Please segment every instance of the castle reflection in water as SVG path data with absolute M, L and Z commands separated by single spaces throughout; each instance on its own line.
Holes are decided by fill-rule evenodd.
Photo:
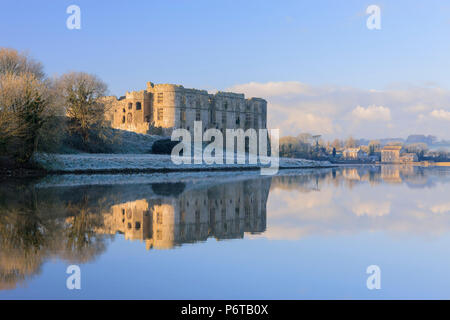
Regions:
M 320 230 L 326 224 L 318 214 L 301 220 L 309 205 L 302 206 L 302 201 L 306 202 L 315 195 L 322 206 L 330 206 L 341 211 L 343 219 L 332 220 L 339 212 L 329 217 L 333 229 L 360 230 L 364 215 L 345 216 L 352 210 L 326 203 L 328 191 L 337 192 L 339 187 L 348 191 L 359 185 L 405 185 L 410 189 L 424 188 L 431 189 L 440 184 L 450 184 L 450 171 L 445 169 L 431 169 L 408 166 L 372 166 L 367 167 L 315 169 L 307 170 L 286 170 L 273 177 L 262 177 L 258 175 L 235 173 L 205 176 L 201 174 L 191 180 L 175 178 L 166 182 L 129 183 L 125 184 L 116 183 L 118 176 L 114 176 L 114 183 L 108 184 L 72 186 L 61 184 L 62 176 L 48 177 L 41 181 L 22 183 L 5 181 L 0 186 L 0 271 L 0 290 L 14 289 L 17 285 L 40 273 L 42 264 L 56 257 L 69 263 L 82 263 L 93 261 L 103 253 L 117 234 L 123 234 L 123 239 L 143 241 L 147 249 L 170 249 L 186 243 L 202 242 L 211 237 L 218 239 L 241 239 L 247 234 L 268 233 L 266 210 L 269 192 L 273 193 L 272 211 L 289 209 L 289 203 L 276 195 L 294 193 L 293 216 L 300 220 L 290 220 L 284 233 L 295 227 L 306 226 L 309 231 Z M 386 224 L 380 224 L 375 220 L 366 220 L 368 228 L 376 222 L 383 228 L 405 222 L 415 225 L 424 225 L 423 220 L 415 221 L 414 216 L 397 214 L 388 219 L 390 215 L 374 215 L 386 220 Z M 441 204 L 438 208 L 429 209 L 438 213 L 448 208 Z M 439 226 L 446 229 L 450 223 L 439 219 Z M 445 218 L 447 216 L 425 215 L 427 219 Z M 359 213 L 369 211 L 367 202 L 363 209 Z M 370 205 L 373 199 L 366 199 Z M 373 191 L 383 189 L 373 187 Z M 122 179 L 130 179 L 129 175 Z
M 113 205 L 107 213 L 103 213 L 103 226 L 95 231 L 99 233 L 111 234 L 122 233 L 127 240 L 145 240 L 146 248 L 167 249 L 185 243 L 204 241 L 208 238 L 225 239 L 243 238 L 244 233 L 260 233 L 266 230 L 266 204 L 270 187 L 270 179 L 245 180 L 239 183 L 216 185 L 204 189 L 183 191 L 178 195 L 163 195 L 155 199 L 142 199 Z M 175 190 L 184 188 L 182 184 L 164 185 L 165 189 Z M 157 184 L 152 188 L 158 190 Z

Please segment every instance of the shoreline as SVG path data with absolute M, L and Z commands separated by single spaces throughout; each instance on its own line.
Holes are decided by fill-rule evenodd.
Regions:
M 154 173 L 195 172 L 222 172 L 253 171 L 261 170 L 261 167 L 255 166 L 250 166 L 242 167 L 211 167 L 191 168 L 193 167 L 185 168 L 132 168 L 116 169 L 118 168 L 110 169 L 87 169 L 65 170 L 26 169 L 10 169 L 0 172 L 0 180 L 11 179 L 42 178 L 51 175 L 83 175 L 88 174 L 93 175 L 122 174 L 137 174 L 141 173 L 148 174 Z M 316 166 L 286 166 L 277 168 L 281 170 L 320 169 L 338 167 L 335 165 L 318 165 Z
M 3 167 L 0 171 L 0 180 L 16 179 L 41 178 L 51 175 L 85 175 L 132 174 L 172 173 L 180 173 L 184 172 L 188 173 L 197 172 L 224 172 L 253 171 L 261 170 L 262 166 L 247 166 L 243 165 L 239 166 L 228 166 L 213 166 L 209 167 L 203 166 L 195 167 L 193 166 L 181 168 L 170 167 L 134 168 L 106 168 L 84 169 L 67 169 L 63 170 L 47 169 L 36 167 L 37 168 L 26 167 L 22 168 L 18 167 Z M 438 163 L 431 165 L 409 164 L 384 164 L 380 163 L 362 164 L 343 164 L 332 163 L 321 165 L 297 165 L 279 166 L 278 170 L 324 169 L 328 168 L 349 167 L 375 166 L 392 165 L 407 165 L 427 167 L 447 167 L 449 163 L 445 163 L 443 166 Z

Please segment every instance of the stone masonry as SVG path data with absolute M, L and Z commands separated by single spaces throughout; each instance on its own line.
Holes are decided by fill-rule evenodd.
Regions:
M 148 81 L 146 90 L 127 92 L 125 96 L 118 98 L 111 96 L 103 98 L 111 106 L 106 116 L 113 128 L 140 133 L 151 133 L 154 129 L 165 135 L 170 135 L 173 129 L 183 128 L 193 132 L 194 128 L 194 121 L 202 121 L 204 131 L 209 128 L 216 128 L 225 133 L 225 129 L 234 129 L 241 128 L 245 130 L 250 128 L 259 129 L 266 129 L 267 123 L 267 101 L 260 98 L 245 99 L 244 94 L 221 92 L 210 94 L 204 90 L 191 89 L 185 88 L 181 85 L 165 84 L 155 84 Z

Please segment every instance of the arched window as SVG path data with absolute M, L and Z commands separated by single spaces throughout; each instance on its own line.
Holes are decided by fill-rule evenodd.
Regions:
M 136 110 L 141 110 L 141 102 L 136 102 Z
M 132 103 L 128 103 L 128 109 L 131 110 L 132 108 Z
M 130 123 L 128 124 L 132 123 L 132 113 L 128 113 L 127 116 L 127 123 Z

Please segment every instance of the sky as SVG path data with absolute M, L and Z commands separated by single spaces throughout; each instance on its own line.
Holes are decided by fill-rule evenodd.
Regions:
M 209 90 L 231 90 L 265 98 L 268 102 L 268 126 L 280 129 L 282 135 L 296 135 L 302 132 L 322 134 L 327 138 L 354 136 L 368 138 L 405 137 L 409 134 L 433 134 L 444 139 L 450 139 L 450 79 L 448 75 L 450 44 L 450 2 L 442 0 L 348 1 L 271 1 L 193 0 L 113 2 L 109 1 L 3 1 L 0 8 L 0 45 L 25 51 L 44 64 L 46 73 L 51 76 L 71 71 L 83 71 L 96 74 L 108 84 L 110 93 L 119 96 L 128 91 L 144 89 L 146 82 L 182 84 L 186 87 Z M 66 27 L 67 7 L 74 4 L 81 8 L 81 30 L 71 30 Z M 380 7 L 381 30 L 370 30 L 365 23 L 370 16 L 365 11 L 370 4 Z

